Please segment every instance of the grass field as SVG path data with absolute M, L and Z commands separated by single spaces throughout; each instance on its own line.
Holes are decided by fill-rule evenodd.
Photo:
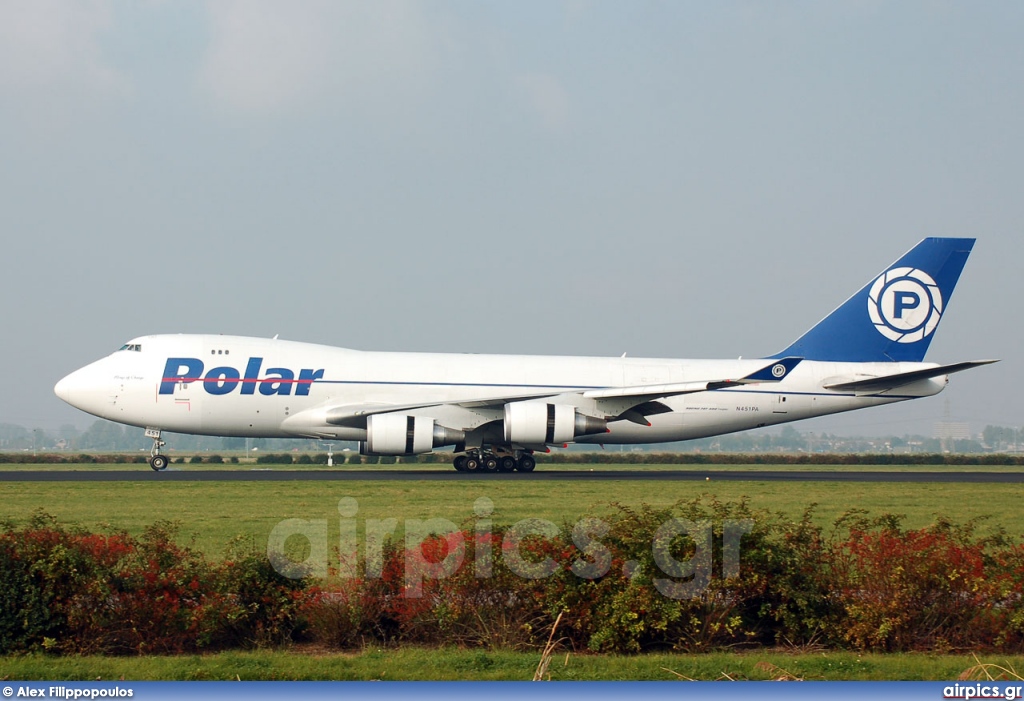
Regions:
M 520 681 L 532 679 L 540 659 L 537 653 L 425 648 L 369 649 L 357 654 L 320 654 L 314 651 L 267 652 L 263 651 L 165 657 L 57 657 L 34 655 L 0 658 L 0 679 L 73 681 L 80 680 L 243 680 L 383 680 L 387 681 L 484 680 Z M 979 663 L 972 655 L 954 655 L 756 652 L 689 655 L 652 653 L 634 656 L 578 655 L 562 650 L 555 653 L 547 672 L 551 680 L 619 680 L 628 681 L 801 679 L 806 680 L 952 680 Z M 979 660 L 1019 672 L 1024 671 L 1024 657 L 999 656 Z
M 338 500 L 354 496 L 360 508 L 356 517 L 361 525 L 366 518 L 426 519 L 440 517 L 461 525 L 474 517 L 474 501 L 487 496 L 495 505 L 494 523 L 508 525 L 524 518 L 543 518 L 559 523 L 609 512 L 612 501 L 635 507 L 643 503 L 663 507 L 707 493 L 726 501 L 748 497 L 754 507 L 782 512 L 796 519 L 812 503 L 819 523 L 827 524 L 850 508 L 863 508 L 873 514 L 904 513 L 908 527 L 922 527 L 934 521 L 936 513 L 960 522 L 975 518 L 987 518 L 984 528 L 1003 527 L 1017 538 L 1024 534 L 1024 485 L 898 483 L 657 481 L 575 481 L 570 478 L 563 481 L 407 481 L 283 482 L 67 483 L 7 482 L 0 484 L 0 518 L 22 522 L 39 508 L 65 522 L 94 528 L 107 526 L 136 533 L 157 520 L 179 521 L 184 539 L 194 536 L 197 547 L 215 558 L 238 536 L 253 538 L 257 545 L 265 544 L 271 529 L 284 518 L 327 519 L 332 533 L 338 533 Z

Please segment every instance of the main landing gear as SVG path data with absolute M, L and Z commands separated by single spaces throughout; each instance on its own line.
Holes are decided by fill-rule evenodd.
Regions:
M 145 432 L 145 436 L 153 439 L 153 445 L 149 462 L 150 467 L 155 471 L 161 471 L 167 468 L 168 462 L 168 458 L 160 453 L 160 448 L 166 444 L 161 438 L 162 433 L 160 429 L 152 428 L 146 428 Z
M 454 458 L 453 465 L 458 472 L 477 472 L 492 473 L 499 472 L 510 473 L 514 471 L 525 472 L 531 472 L 535 469 L 536 461 L 529 453 L 523 452 L 517 455 L 505 454 L 499 455 L 486 451 L 471 450 Z

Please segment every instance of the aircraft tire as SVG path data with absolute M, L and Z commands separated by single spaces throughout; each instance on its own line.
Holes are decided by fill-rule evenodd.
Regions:
M 483 471 L 487 472 L 492 473 L 497 471 L 499 467 L 499 460 L 495 456 L 491 455 L 486 457 L 482 459 L 482 465 Z
M 498 471 L 506 473 L 513 472 L 517 466 L 517 462 L 515 458 L 511 456 L 506 456 L 499 459 Z
M 165 470 L 168 464 L 168 460 L 166 456 L 160 455 L 152 456 L 149 462 L 151 468 L 155 471 L 160 471 Z
M 465 463 L 467 459 L 465 455 L 461 455 L 454 458 L 453 463 L 455 470 L 461 472 L 465 471 Z
M 517 467 L 517 470 L 521 472 L 532 472 L 536 466 L 536 461 L 532 456 L 524 454 L 519 459 Z
M 481 463 L 479 459 L 474 457 L 467 456 L 464 465 L 464 472 L 476 472 L 480 471 Z

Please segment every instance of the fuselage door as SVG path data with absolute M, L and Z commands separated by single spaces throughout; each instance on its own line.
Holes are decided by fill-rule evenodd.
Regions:
M 773 406 L 773 414 L 787 414 L 789 411 L 788 400 L 788 396 L 784 394 L 776 395 L 776 400 Z

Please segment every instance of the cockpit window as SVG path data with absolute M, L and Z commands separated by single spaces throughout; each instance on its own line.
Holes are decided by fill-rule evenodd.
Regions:
M 118 350 L 125 351 L 123 350 L 141 352 L 142 348 L 141 344 L 125 344 Z

